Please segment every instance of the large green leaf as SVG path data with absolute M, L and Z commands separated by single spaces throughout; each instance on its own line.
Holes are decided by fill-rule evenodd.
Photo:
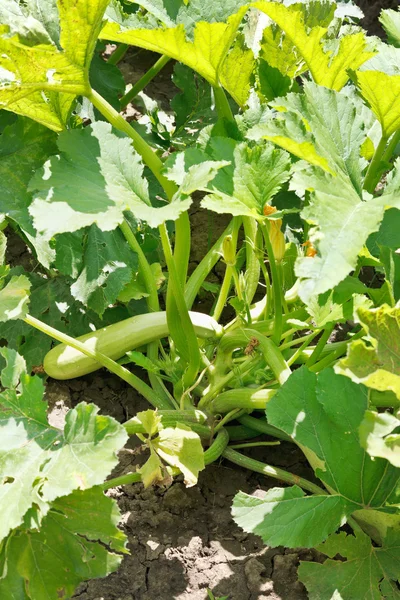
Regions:
M 44 127 L 20 116 L 17 121 L 6 128 L 0 138 L 0 213 L 13 220 L 24 232 L 36 250 L 40 262 L 48 267 L 53 257 L 51 250 L 38 235 L 32 226 L 32 219 L 28 211 L 31 200 L 31 195 L 27 190 L 27 186 L 33 174 L 45 161 L 48 157 L 56 151 L 55 134 Z
M 285 98 L 274 100 L 273 105 L 278 111 L 276 118 L 252 128 L 248 134 L 251 139 L 265 137 L 309 163 L 300 162 L 295 167 L 295 173 L 290 188 L 303 195 L 311 191 L 309 205 L 303 210 L 302 215 L 310 224 L 309 238 L 319 253 L 316 257 L 300 257 L 296 265 L 296 272 L 300 279 L 299 295 L 307 304 L 314 297 L 331 289 L 346 277 L 356 266 L 358 256 L 370 234 L 378 229 L 386 208 L 395 202 L 390 194 L 384 201 L 376 201 L 362 191 L 366 161 L 361 156 L 361 148 L 366 138 L 368 129 L 374 121 L 373 115 L 353 93 L 346 89 L 339 93 L 311 83 L 306 83 L 302 94 L 290 94 Z
M 32 46 L 24 40 L 24 33 L 20 37 L 21 24 L 17 28 L 18 32 L 10 37 L 8 25 L 1 26 L 0 49 L 1 53 L 0 64 L 2 71 L 0 90 L 0 106 L 12 111 L 29 117 L 57 131 L 63 129 L 76 95 L 86 95 L 90 89 L 88 78 L 88 70 L 108 0 L 64 0 L 58 4 L 60 24 L 60 50 L 52 43 L 39 43 Z M 29 5 L 22 10 L 26 10 L 30 19 Z
M 376 507 L 384 506 L 395 484 L 400 479 L 400 472 L 388 465 L 384 459 L 372 460 L 360 446 L 358 438 L 358 430 L 368 404 L 365 388 L 357 385 L 348 379 L 336 374 L 330 369 L 323 371 L 317 376 L 303 367 L 295 372 L 267 405 L 268 422 L 290 434 L 305 453 L 316 473 L 333 495 L 341 496 L 350 502 L 358 504 L 360 508 L 365 506 Z M 342 457 L 346 458 L 345 465 Z
M 246 530 L 261 535 L 265 543 L 273 545 L 312 546 L 322 541 L 333 532 L 354 512 L 368 525 L 371 509 L 383 510 L 387 503 L 396 503 L 400 471 L 379 458 L 373 460 L 359 444 L 358 431 L 368 404 L 366 390 L 336 374 L 330 369 L 324 371 L 317 376 L 303 367 L 293 373 L 286 383 L 279 389 L 267 406 L 268 422 L 291 436 L 305 454 L 316 474 L 325 485 L 330 495 L 318 494 L 308 497 L 296 486 L 286 489 L 273 489 L 263 498 L 256 498 L 240 493 L 235 497 L 233 514 L 236 522 Z
M 232 509 L 232 514 L 236 523 L 246 531 L 259 535 L 268 546 L 277 546 L 282 545 L 290 547 L 302 546 L 307 547 L 313 547 L 335 530 L 341 525 L 349 511 L 349 505 L 344 498 L 337 496 L 308 496 L 297 486 L 286 488 L 273 488 L 262 498 L 254 497 L 240 492 L 235 496 Z
M 124 210 L 131 210 L 137 219 L 146 221 L 154 228 L 166 220 L 178 218 L 180 213 L 190 207 L 190 199 L 177 200 L 156 208 L 151 205 L 147 182 L 143 177 L 143 164 L 139 156 L 132 147 L 131 139 L 113 131 L 110 124 L 102 122 L 97 122 L 84 129 L 65 132 L 59 136 L 58 145 L 61 153 L 60 157 L 53 157 L 35 175 L 30 184 L 30 189 L 35 190 L 34 199 L 30 209 L 36 228 L 48 239 L 59 233 L 75 231 L 89 225 L 96 224 L 102 231 L 112 231 L 122 222 Z
M 373 546 L 369 537 L 358 531 L 355 536 L 343 532 L 333 535 L 325 542 L 318 547 L 319 551 L 331 557 L 322 564 L 307 562 L 301 562 L 298 572 L 300 580 L 304 583 L 309 593 L 310 600 L 331 600 L 335 598 L 343 600 L 399 600 L 400 592 L 395 582 L 399 580 L 400 566 L 400 542 L 398 533 L 390 532 L 382 547 Z M 338 555 L 348 560 L 332 560 Z
M 101 316 L 109 305 L 113 304 L 124 287 L 132 280 L 132 276 L 138 265 L 137 255 L 131 251 L 119 229 L 109 232 L 103 232 L 95 225 L 91 225 L 88 235 L 82 270 L 78 278 L 71 288 L 73 296 Z
M 104 481 L 118 461 L 116 452 L 126 443 L 127 436 L 125 429 L 112 418 L 98 415 L 98 408 L 91 404 L 81 403 L 67 414 L 64 433 L 48 425 L 46 410 L 46 404 L 43 400 L 43 381 L 37 377 L 31 377 L 22 371 L 18 387 L 7 389 L 0 394 L 0 469 L 1 473 L 0 502 L 2 516 L 0 528 L 0 540 L 4 539 L 13 528 L 20 526 L 27 512 L 35 505 L 39 511 L 37 519 L 47 514 L 53 501 L 78 489 L 85 490 Z M 2 350 L 7 360 L 15 362 L 15 352 Z
M 368 346 L 363 340 L 356 340 L 350 344 L 347 356 L 338 363 L 335 368 L 336 372 L 349 377 L 356 382 L 379 391 L 393 391 L 400 400 L 400 308 L 391 308 L 387 304 L 375 309 L 369 310 L 361 307 L 357 314 L 360 322 L 366 330 L 368 335 Z
M 100 488 L 95 487 L 84 491 L 75 491 L 71 494 L 54 502 L 48 514 L 44 517 L 39 531 L 33 527 L 16 530 L 11 537 L 6 550 L 6 574 L 0 581 L 0 594 L 2 598 L 24 600 L 65 600 L 71 597 L 77 587 L 82 581 L 98 577 L 104 577 L 118 568 L 126 551 L 126 536 L 117 526 L 120 515 L 115 500 L 106 497 Z
M 297 3 L 290 6 L 274 2 L 257 2 L 252 5 L 267 14 L 279 27 L 285 34 L 283 42 L 278 32 L 268 31 L 264 40 L 264 58 L 274 66 L 278 68 L 289 58 L 288 64 L 291 66 L 283 69 L 284 74 L 293 76 L 304 70 L 303 63 L 317 84 L 337 90 L 341 89 L 346 83 L 349 77 L 348 72 L 349 68 L 356 69 L 374 54 L 367 50 L 367 45 L 364 33 L 356 29 L 354 33 L 342 36 L 333 49 L 326 50 L 328 40 L 328 26 L 334 15 L 335 5 L 328 2 Z M 272 44 L 273 50 L 268 49 Z

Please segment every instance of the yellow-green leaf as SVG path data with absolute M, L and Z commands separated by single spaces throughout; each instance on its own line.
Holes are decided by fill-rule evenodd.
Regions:
M 285 48 L 285 53 L 290 55 L 293 63 L 294 51 L 290 45 L 293 45 L 306 65 L 316 83 L 336 90 L 340 90 L 345 85 L 349 78 L 348 72 L 349 68 L 356 69 L 374 55 L 366 49 L 366 39 L 363 32 L 357 32 L 341 37 L 335 52 L 324 49 L 324 43 L 328 28 L 318 25 L 308 28 L 306 22 L 306 7 L 300 3 L 288 6 L 274 2 L 255 2 L 254 6 L 268 15 L 286 35 Z M 292 64 L 291 70 L 293 73 L 294 65 Z
M 205 466 L 204 461 L 204 454 L 201 442 L 199 436 L 188 427 L 182 424 L 177 424 L 175 428 L 169 427 L 161 430 L 159 436 L 154 442 L 154 447 L 161 458 L 170 465 L 178 468 L 184 474 L 186 487 L 191 487 L 197 483 L 199 471 L 203 470 Z
M 368 103 L 382 126 L 383 134 L 387 139 L 389 137 L 400 128 L 400 75 L 394 75 L 374 70 L 370 71 L 358 71 L 355 77 L 357 85 L 363 97 Z
M 63 49 L 59 50 L 55 45 L 43 43 L 33 46 L 26 44 L 17 34 L 9 38 L 9 27 L 0 25 L 0 66 L 1 70 L 0 91 L 0 107 L 29 117 L 56 131 L 63 129 L 76 95 L 87 93 L 89 89 L 88 70 L 103 16 L 108 0 L 60 0 L 59 8 L 61 32 L 60 43 Z
M 174 28 L 140 29 L 123 30 L 117 23 L 107 22 L 100 33 L 101 38 L 145 48 L 161 54 L 165 54 L 195 70 L 214 86 L 219 84 L 221 67 L 236 35 L 237 29 L 247 9 L 243 7 L 228 19 L 226 23 L 216 23 L 200 22 L 195 25 L 193 36 L 193 42 L 187 39 L 184 25 L 181 24 Z M 231 94 L 235 97 L 234 89 Z

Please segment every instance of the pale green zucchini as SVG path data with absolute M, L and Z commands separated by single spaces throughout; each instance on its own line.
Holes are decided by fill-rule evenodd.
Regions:
M 121 358 L 129 351 L 169 335 L 166 312 L 156 312 L 136 316 L 76 338 L 89 348 L 97 351 L 114 360 Z M 92 358 L 86 356 L 79 351 L 65 344 L 60 344 L 49 351 L 45 357 L 43 366 L 46 373 L 54 379 L 65 380 L 82 376 L 101 368 L 100 364 Z M 201 338 L 209 338 L 222 336 L 223 328 L 213 319 L 209 316 L 201 313 L 189 312 L 197 336 Z

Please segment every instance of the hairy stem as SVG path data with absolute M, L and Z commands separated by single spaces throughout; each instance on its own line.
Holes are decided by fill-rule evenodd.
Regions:
M 154 78 L 164 67 L 171 59 L 171 58 L 163 54 L 150 69 L 144 74 L 120 100 L 121 108 L 125 108 Z
M 327 491 L 315 484 L 305 479 L 286 471 L 250 458 L 230 448 L 226 448 L 222 455 L 222 456 L 235 464 L 248 469 L 265 475 L 292 485 L 296 485 L 313 494 L 321 495 L 327 495 Z
M 364 189 L 370 193 L 373 194 L 375 190 L 376 186 L 379 182 L 381 175 L 380 165 L 382 160 L 385 153 L 387 142 L 387 137 L 383 136 L 376 150 L 373 158 L 368 168 L 364 182 Z

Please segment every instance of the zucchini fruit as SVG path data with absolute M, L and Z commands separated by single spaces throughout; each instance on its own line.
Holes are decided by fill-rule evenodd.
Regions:
M 162 311 L 135 316 L 76 338 L 89 348 L 97 351 L 116 361 L 129 351 L 169 335 L 166 312 Z M 43 365 L 46 374 L 55 379 L 64 380 L 80 377 L 103 367 L 98 362 L 86 356 L 79 351 L 65 344 L 59 344 L 49 351 L 45 357 Z M 199 338 L 213 338 L 221 336 L 224 329 L 211 317 L 205 314 L 194 312 L 188 312 L 196 333 Z

